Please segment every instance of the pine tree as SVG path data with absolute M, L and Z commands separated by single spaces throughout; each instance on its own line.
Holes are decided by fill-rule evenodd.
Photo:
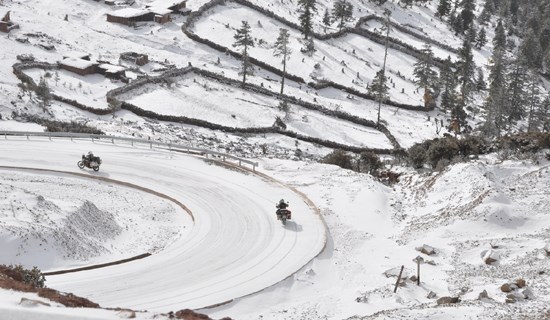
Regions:
M 543 132 L 550 132 L 550 95 L 546 95 L 540 106 L 540 107 L 535 116 L 538 120 L 540 123 L 540 130 Z
M 482 68 L 478 68 L 477 72 L 476 85 L 476 90 L 479 91 L 485 90 L 487 89 L 487 85 L 485 81 L 484 76 L 483 70 Z
M 475 63 L 473 59 L 473 56 L 471 44 L 469 40 L 465 39 L 462 46 L 459 51 L 459 60 L 457 69 L 458 73 L 460 87 L 460 91 L 465 104 L 470 100 L 471 93 L 475 86 Z
M 463 31 L 464 31 L 468 30 L 471 26 L 475 18 L 474 9 L 475 11 L 475 0 L 462 0 L 460 4 L 463 9 L 460 14 L 460 19 L 462 22 L 462 27 Z
M 440 82 L 442 87 L 441 102 L 441 106 L 445 111 L 453 109 L 456 102 L 456 93 L 455 91 L 457 84 L 455 73 L 452 67 L 453 66 L 450 55 L 445 61 L 441 70 L 440 78 Z
M 46 108 L 50 103 L 52 99 L 51 91 L 47 82 L 45 78 L 44 77 L 40 77 L 39 85 L 38 86 L 36 90 L 36 95 L 40 100 L 40 105 L 45 113 L 46 109 Z
M 441 18 L 443 18 L 448 15 L 451 11 L 451 5 L 450 0 L 439 0 L 439 3 L 437 9 L 436 15 Z
M 494 35 L 493 42 L 494 50 L 500 49 L 501 50 L 505 50 L 506 46 L 506 35 L 502 22 L 502 20 L 499 20 L 495 29 L 495 37 Z
M 492 66 L 490 67 L 489 82 L 489 92 L 485 103 L 486 115 L 486 119 L 483 130 L 488 134 L 500 136 L 500 134 L 504 126 L 504 112 L 503 108 L 506 102 L 506 62 L 504 56 L 504 50 L 495 46 L 492 56 Z
M 353 5 L 345 0 L 336 0 L 333 5 L 332 12 L 333 21 L 338 21 L 339 32 L 344 27 L 346 22 L 352 20 L 353 12 Z
M 389 99 L 389 87 L 387 84 L 387 78 L 385 74 L 384 70 L 380 69 L 376 74 L 369 88 L 368 93 L 376 98 L 376 100 L 380 102 L 384 102 Z
M 455 133 L 455 135 L 464 132 L 468 132 L 470 128 L 467 122 L 467 115 L 465 111 L 465 103 L 463 99 L 457 98 L 451 110 L 451 117 L 449 129 Z
M 249 48 L 254 46 L 253 40 L 251 36 L 251 27 L 247 21 L 242 21 L 241 28 L 237 30 L 234 36 L 235 41 L 233 44 L 233 46 L 241 49 L 242 62 L 241 66 L 241 70 L 238 74 L 243 76 L 242 85 L 244 88 L 246 81 L 246 75 L 253 75 L 253 66 L 250 61 L 248 52 Z
M 530 69 L 536 69 L 542 67 L 542 50 L 540 44 L 535 35 L 533 31 L 530 28 L 525 36 L 519 50 L 519 57 L 524 60 L 527 65 Z
M 527 96 L 528 118 L 528 132 L 534 131 L 538 131 L 537 128 L 539 125 L 540 118 L 536 117 L 536 114 L 540 112 L 538 111 L 543 108 L 542 103 L 543 101 L 541 92 L 539 88 L 538 80 L 538 76 L 535 72 L 531 71 L 528 77 L 529 80 L 527 84 Z
M 281 28 L 279 31 L 279 35 L 275 42 L 274 55 L 276 57 L 282 57 L 283 69 L 283 74 L 281 83 L 281 87 L 280 94 L 282 95 L 283 93 L 286 74 L 286 62 L 288 58 L 292 51 L 289 47 L 289 39 L 290 35 L 287 29 Z
M 526 112 L 527 99 L 526 86 L 528 79 L 527 69 L 523 61 L 519 60 L 514 60 L 511 65 L 511 69 L 507 77 L 507 103 L 502 107 L 504 115 L 507 119 L 509 124 L 513 124 L 524 117 Z
M 481 49 L 482 48 L 486 45 L 487 41 L 486 31 L 484 27 L 482 27 L 480 31 L 478 33 L 475 40 L 475 46 L 477 49 Z
M 426 43 L 421 50 L 422 55 L 421 59 L 416 62 L 414 68 L 413 74 L 415 78 L 415 84 L 419 87 L 424 89 L 425 102 L 425 107 L 428 107 L 428 103 L 432 100 L 428 99 L 433 96 L 432 90 L 435 86 L 437 82 L 438 73 L 432 69 L 434 68 L 433 61 L 434 56 L 430 45 Z
M 306 40 L 313 32 L 313 26 L 312 17 L 313 13 L 317 11 L 316 4 L 316 0 L 298 0 L 298 4 L 300 7 L 300 14 L 299 18 L 300 24 L 302 28 L 302 33 Z
M 323 17 L 323 24 L 326 26 L 330 26 L 331 24 L 331 19 L 330 14 L 328 9 L 326 9 Z

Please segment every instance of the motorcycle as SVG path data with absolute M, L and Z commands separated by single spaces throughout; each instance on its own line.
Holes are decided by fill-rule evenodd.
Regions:
M 82 160 L 77 162 L 77 166 L 81 169 L 85 168 L 90 168 L 97 172 L 98 170 L 99 172 L 99 167 L 102 162 L 100 158 L 101 157 L 91 156 L 89 157 L 85 155 L 82 155 Z
M 287 209 L 278 209 L 276 215 L 277 213 L 277 219 L 282 221 L 282 225 L 286 225 L 287 220 L 290 220 L 291 218 L 291 211 Z

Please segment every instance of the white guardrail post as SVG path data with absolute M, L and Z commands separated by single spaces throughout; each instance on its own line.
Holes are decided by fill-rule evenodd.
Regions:
M 47 137 L 50 141 L 54 138 L 68 138 L 72 141 L 75 139 L 90 139 L 94 144 L 96 140 L 100 141 L 104 139 L 108 141 L 110 140 L 113 145 L 117 141 L 121 141 L 130 142 L 133 147 L 135 143 L 149 144 L 150 149 L 153 149 L 153 141 L 149 140 L 102 135 L 76 133 L 58 132 L 36 132 L 14 131 L 0 131 L 0 135 L 4 135 L 4 139 L 8 141 L 8 136 L 21 137 L 25 137 L 29 141 L 31 136 L 33 137 Z M 177 151 L 189 153 L 193 152 L 195 153 L 202 154 L 205 158 L 209 158 L 208 155 L 221 157 L 225 163 L 227 158 L 237 161 L 240 167 L 244 163 L 252 166 L 252 170 L 255 171 L 259 163 L 228 154 L 201 148 L 197 148 L 171 143 L 154 142 L 157 146 L 166 148 L 170 151 Z

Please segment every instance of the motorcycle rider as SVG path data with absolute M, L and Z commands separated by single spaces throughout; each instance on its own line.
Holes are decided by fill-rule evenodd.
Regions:
M 92 151 L 89 151 L 86 157 L 86 159 L 90 162 L 93 160 L 94 156 Z
M 280 216 L 280 211 L 286 209 L 289 205 L 289 203 L 284 201 L 284 199 L 281 199 L 276 205 L 277 210 L 276 212 L 277 216 Z

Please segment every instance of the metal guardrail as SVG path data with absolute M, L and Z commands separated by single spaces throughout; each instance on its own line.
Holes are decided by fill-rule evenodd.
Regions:
M 0 136 L 4 136 L 4 139 L 7 140 L 9 136 L 13 136 L 26 137 L 28 141 L 30 137 L 47 137 L 50 141 L 53 138 L 70 138 L 71 140 L 76 139 L 91 139 L 92 142 L 96 141 L 115 143 L 115 141 L 121 141 L 128 142 L 132 145 L 137 144 L 149 145 L 150 150 L 154 147 L 163 147 L 172 150 L 182 152 L 203 154 L 207 159 L 209 155 L 218 157 L 225 161 L 229 159 L 236 161 L 241 166 L 245 164 L 251 165 L 254 172 L 259 163 L 224 153 L 201 148 L 197 148 L 174 143 L 165 143 L 152 140 L 120 137 L 104 135 L 75 133 L 59 132 L 37 132 L 15 131 L 0 131 Z

